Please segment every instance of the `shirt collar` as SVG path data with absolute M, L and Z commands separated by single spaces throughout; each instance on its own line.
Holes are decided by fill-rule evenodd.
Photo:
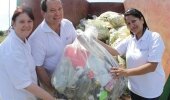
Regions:
M 43 29 L 45 33 L 57 33 L 55 31 L 51 29 L 45 20 L 45 18 L 42 22 L 41 27 L 41 29 Z M 60 22 L 62 23 L 62 21 Z M 63 24 L 61 24 L 61 25 L 62 25 Z M 60 25 L 60 27 L 61 27 L 61 26 Z
M 146 29 L 143 35 L 139 40 L 139 41 L 144 40 L 146 40 L 149 34 L 149 30 L 147 29 Z M 136 38 L 136 34 L 134 37 L 135 40 L 138 40 Z
M 25 39 L 25 43 L 18 37 L 15 31 L 16 30 L 11 29 L 10 32 L 10 33 L 14 38 L 20 42 L 20 43 L 25 44 L 27 43 L 27 39 Z
M 45 20 L 46 19 L 44 19 L 41 24 L 41 29 L 45 30 L 44 31 L 44 32 L 49 33 L 49 32 L 53 32 L 53 31 L 48 25 Z

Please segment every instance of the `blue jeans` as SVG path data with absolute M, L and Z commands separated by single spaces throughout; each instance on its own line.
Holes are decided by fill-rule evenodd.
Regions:
M 159 100 L 160 96 L 155 98 L 145 98 L 138 95 L 130 91 L 131 99 L 132 100 Z

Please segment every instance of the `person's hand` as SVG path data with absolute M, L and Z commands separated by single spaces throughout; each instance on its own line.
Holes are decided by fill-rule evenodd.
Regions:
M 57 100 L 67 100 L 67 97 L 63 94 L 61 94 L 55 90 L 55 93 L 54 91 L 53 95 L 56 99 Z
M 113 77 L 118 78 L 122 76 L 128 76 L 127 73 L 128 70 L 120 67 L 119 68 L 115 67 L 112 67 L 110 71 L 113 76 Z

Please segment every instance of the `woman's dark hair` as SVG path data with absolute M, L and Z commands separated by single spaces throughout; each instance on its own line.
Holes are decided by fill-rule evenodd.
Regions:
M 22 6 L 21 7 L 17 7 L 17 8 L 14 13 L 12 17 L 12 21 L 15 22 L 16 19 L 20 14 L 25 13 L 33 20 L 34 20 L 34 16 L 31 8 Z
M 46 12 L 47 10 L 47 5 L 46 4 L 47 0 L 41 0 L 41 5 L 40 6 L 42 10 L 42 11 Z
M 34 16 L 31 8 L 29 7 L 24 6 L 21 6 L 17 7 L 15 11 L 14 12 L 14 13 L 12 17 L 12 21 L 11 25 L 8 30 L 8 34 L 12 28 L 13 30 L 13 22 L 15 22 L 17 17 L 21 14 L 24 13 L 26 13 L 31 19 L 32 20 L 34 21 Z
M 142 13 L 138 10 L 134 8 L 131 8 L 127 10 L 124 14 L 124 18 L 126 21 L 125 17 L 131 15 L 135 17 L 140 19 L 143 18 L 144 22 L 143 27 L 143 31 L 144 33 L 147 28 L 149 29 L 147 25 L 146 21 Z M 133 35 L 132 31 L 131 34 Z

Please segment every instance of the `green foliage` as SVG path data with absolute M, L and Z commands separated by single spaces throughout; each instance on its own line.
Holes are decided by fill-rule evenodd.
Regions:
M 6 35 L 5 36 L 5 31 L 0 31 L 0 43 L 5 39 Z
M 2 31 L 0 31 L 0 36 L 3 36 L 4 34 L 4 32 Z
M 164 87 L 163 93 L 162 94 L 159 100 L 170 100 L 169 97 L 170 99 L 170 74 L 169 76 Z

